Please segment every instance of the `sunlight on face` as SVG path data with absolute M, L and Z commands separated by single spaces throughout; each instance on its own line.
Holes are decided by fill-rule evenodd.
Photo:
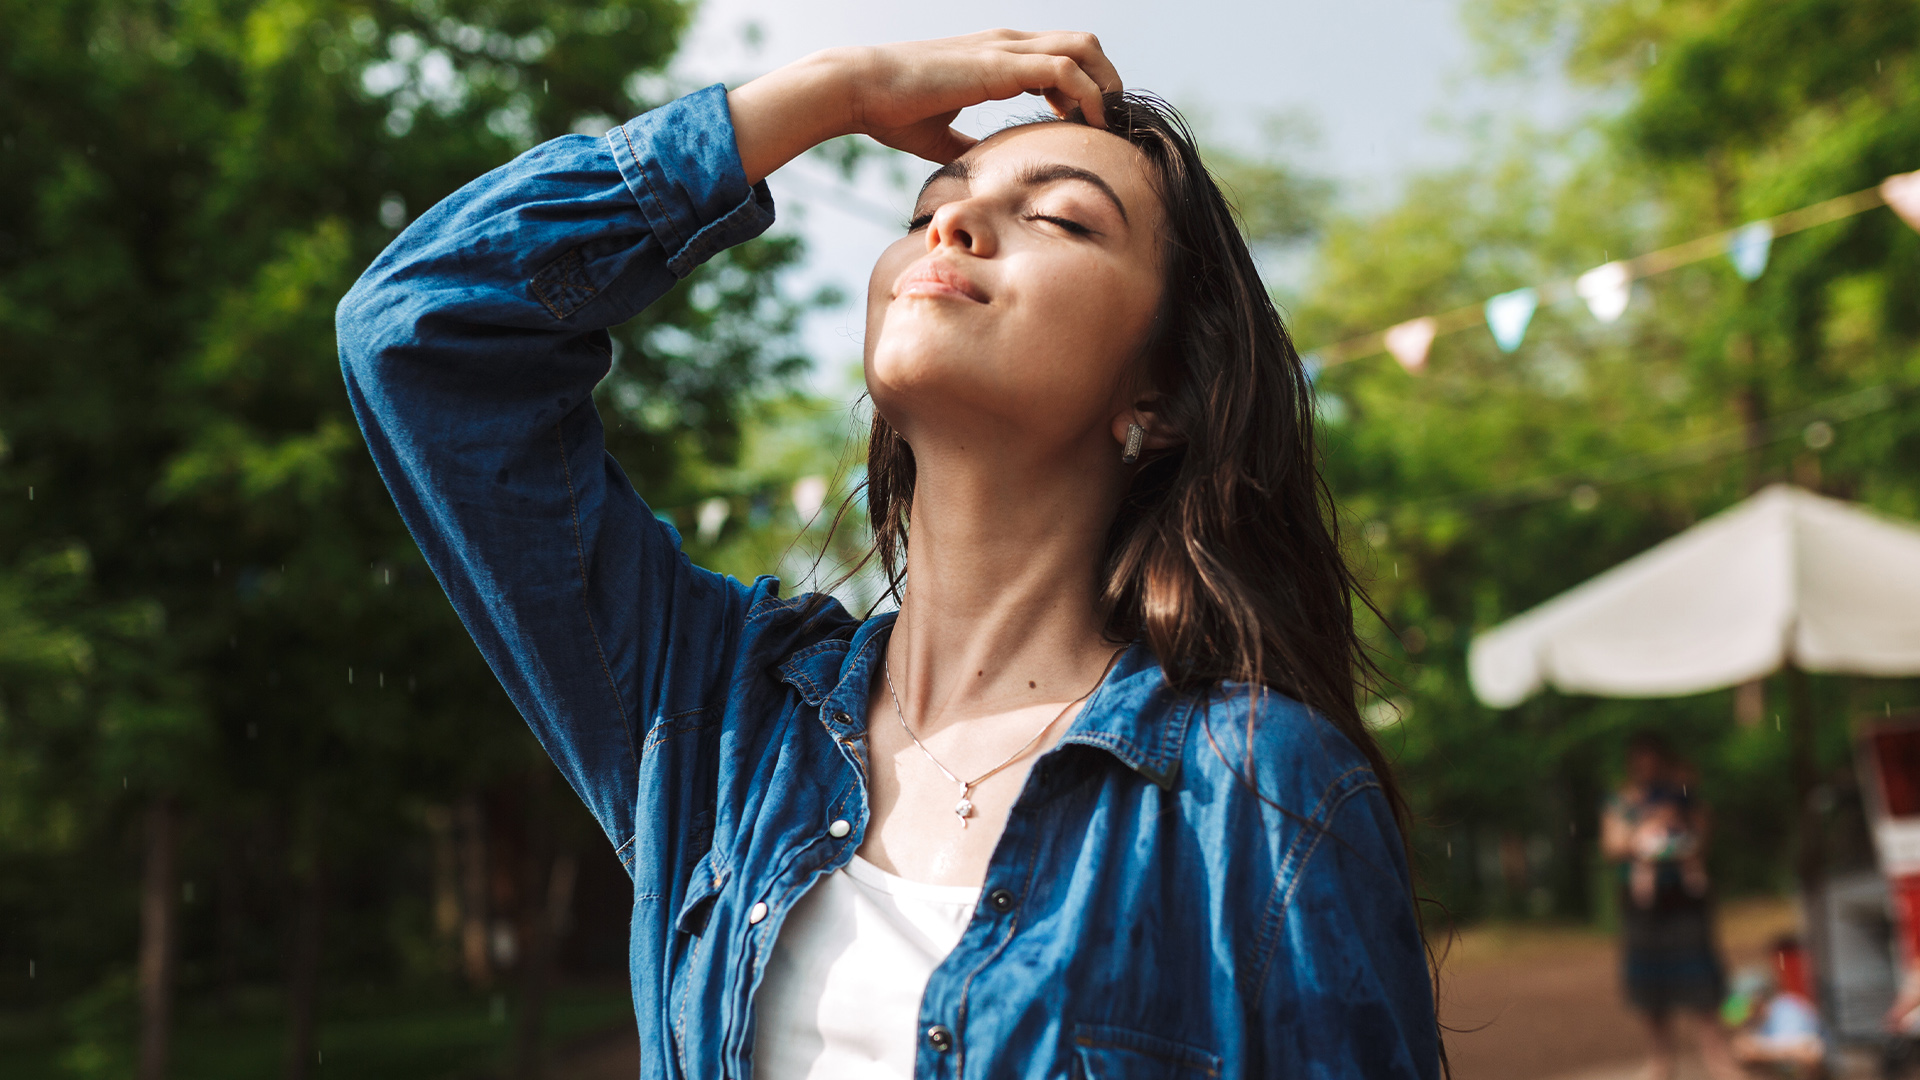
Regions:
M 1105 436 L 1113 411 L 1125 404 L 1163 287 L 1162 211 L 1146 157 L 1120 137 L 1087 127 L 1058 123 L 1021 128 L 991 137 L 933 176 L 917 201 L 913 229 L 883 252 L 870 278 L 865 362 L 868 387 L 881 414 L 909 441 L 938 429 L 979 430 L 983 422 L 1011 434 L 1056 445 Z

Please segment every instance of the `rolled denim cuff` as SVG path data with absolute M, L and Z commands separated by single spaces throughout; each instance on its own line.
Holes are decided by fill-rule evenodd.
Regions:
M 604 135 L 619 170 L 661 247 L 668 253 L 667 269 L 680 279 L 719 251 L 758 236 L 775 220 L 773 199 L 765 182 L 749 186 L 739 157 L 724 85 L 716 84 L 634 118 Z

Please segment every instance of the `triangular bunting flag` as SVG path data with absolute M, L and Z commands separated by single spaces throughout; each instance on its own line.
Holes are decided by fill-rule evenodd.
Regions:
M 1755 281 L 1763 274 L 1768 262 L 1773 232 L 1772 223 L 1763 220 L 1750 223 L 1735 231 L 1728 240 L 1727 253 L 1737 273 L 1746 281 Z
M 1424 369 L 1431 345 L 1437 333 L 1437 322 L 1431 317 L 1422 317 L 1393 326 L 1384 332 L 1384 346 L 1408 373 L 1418 374 Z
M 1605 324 L 1616 321 L 1628 306 L 1631 294 L 1631 277 L 1625 262 L 1613 261 L 1584 273 L 1576 280 L 1575 291 L 1587 304 L 1594 317 Z
M 1496 343 L 1503 352 L 1512 353 L 1519 347 L 1538 305 L 1538 294 L 1534 288 L 1523 288 L 1491 297 L 1485 304 L 1485 317 Z
M 1920 171 L 1890 176 L 1883 181 L 1879 188 L 1880 193 L 1888 206 L 1907 224 L 1916 230 L 1920 230 Z

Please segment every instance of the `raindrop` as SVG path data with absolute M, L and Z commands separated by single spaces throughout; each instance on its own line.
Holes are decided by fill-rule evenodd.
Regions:
M 1570 821 L 1568 824 L 1568 834 L 1570 838 L 1576 835 L 1576 824 Z
M 391 568 L 383 569 L 384 584 L 391 585 Z
M 378 687 L 384 689 L 384 672 L 378 672 Z
M 1400 577 L 1399 569 L 1397 560 L 1393 562 L 1393 575 L 1396 580 Z
M 1774 718 L 1775 722 L 1776 731 L 1782 730 L 1781 729 L 1780 715 L 1776 713 Z
M 28 965 L 29 977 L 31 979 L 37 978 L 37 962 L 33 960 L 30 960 Z
M 252 740 L 257 739 L 257 722 L 249 722 L 247 725 L 247 739 Z
M 407 688 L 410 693 L 416 690 L 417 682 L 415 676 L 409 675 L 407 682 Z
M 1803 433 L 1803 441 L 1808 448 L 1817 451 L 1823 450 L 1831 446 L 1835 439 L 1835 431 L 1831 423 L 1823 420 L 1816 420 L 1807 425 Z
M 1446 857 L 1450 859 L 1452 856 L 1452 846 L 1449 841 L 1446 845 Z
M 353 668 L 348 666 L 347 671 L 347 680 L 350 685 L 352 685 L 354 681 Z
M 189 880 L 183 883 L 182 892 L 182 902 L 189 904 L 193 903 L 195 899 L 195 883 Z
M 128 790 L 128 778 L 123 775 L 123 790 Z
M 221 572 L 221 562 L 218 560 L 214 560 L 212 564 L 212 572 L 214 576 L 219 576 Z

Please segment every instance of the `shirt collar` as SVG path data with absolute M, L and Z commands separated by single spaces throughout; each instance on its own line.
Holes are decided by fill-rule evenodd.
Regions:
M 1137 641 L 1126 648 L 1059 741 L 1061 745 L 1084 745 L 1104 750 L 1158 786 L 1170 789 L 1176 784 L 1194 702 L 1168 688 L 1161 668 L 1145 641 Z M 868 697 L 875 664 L 897 611 L 869 617 L 849 640 L 834 638 L 798 650 L 777 668 L 780 678 L 799 692 L 808 705 L 822 707 L 823 720 L 842 738 L 865 732 Z

